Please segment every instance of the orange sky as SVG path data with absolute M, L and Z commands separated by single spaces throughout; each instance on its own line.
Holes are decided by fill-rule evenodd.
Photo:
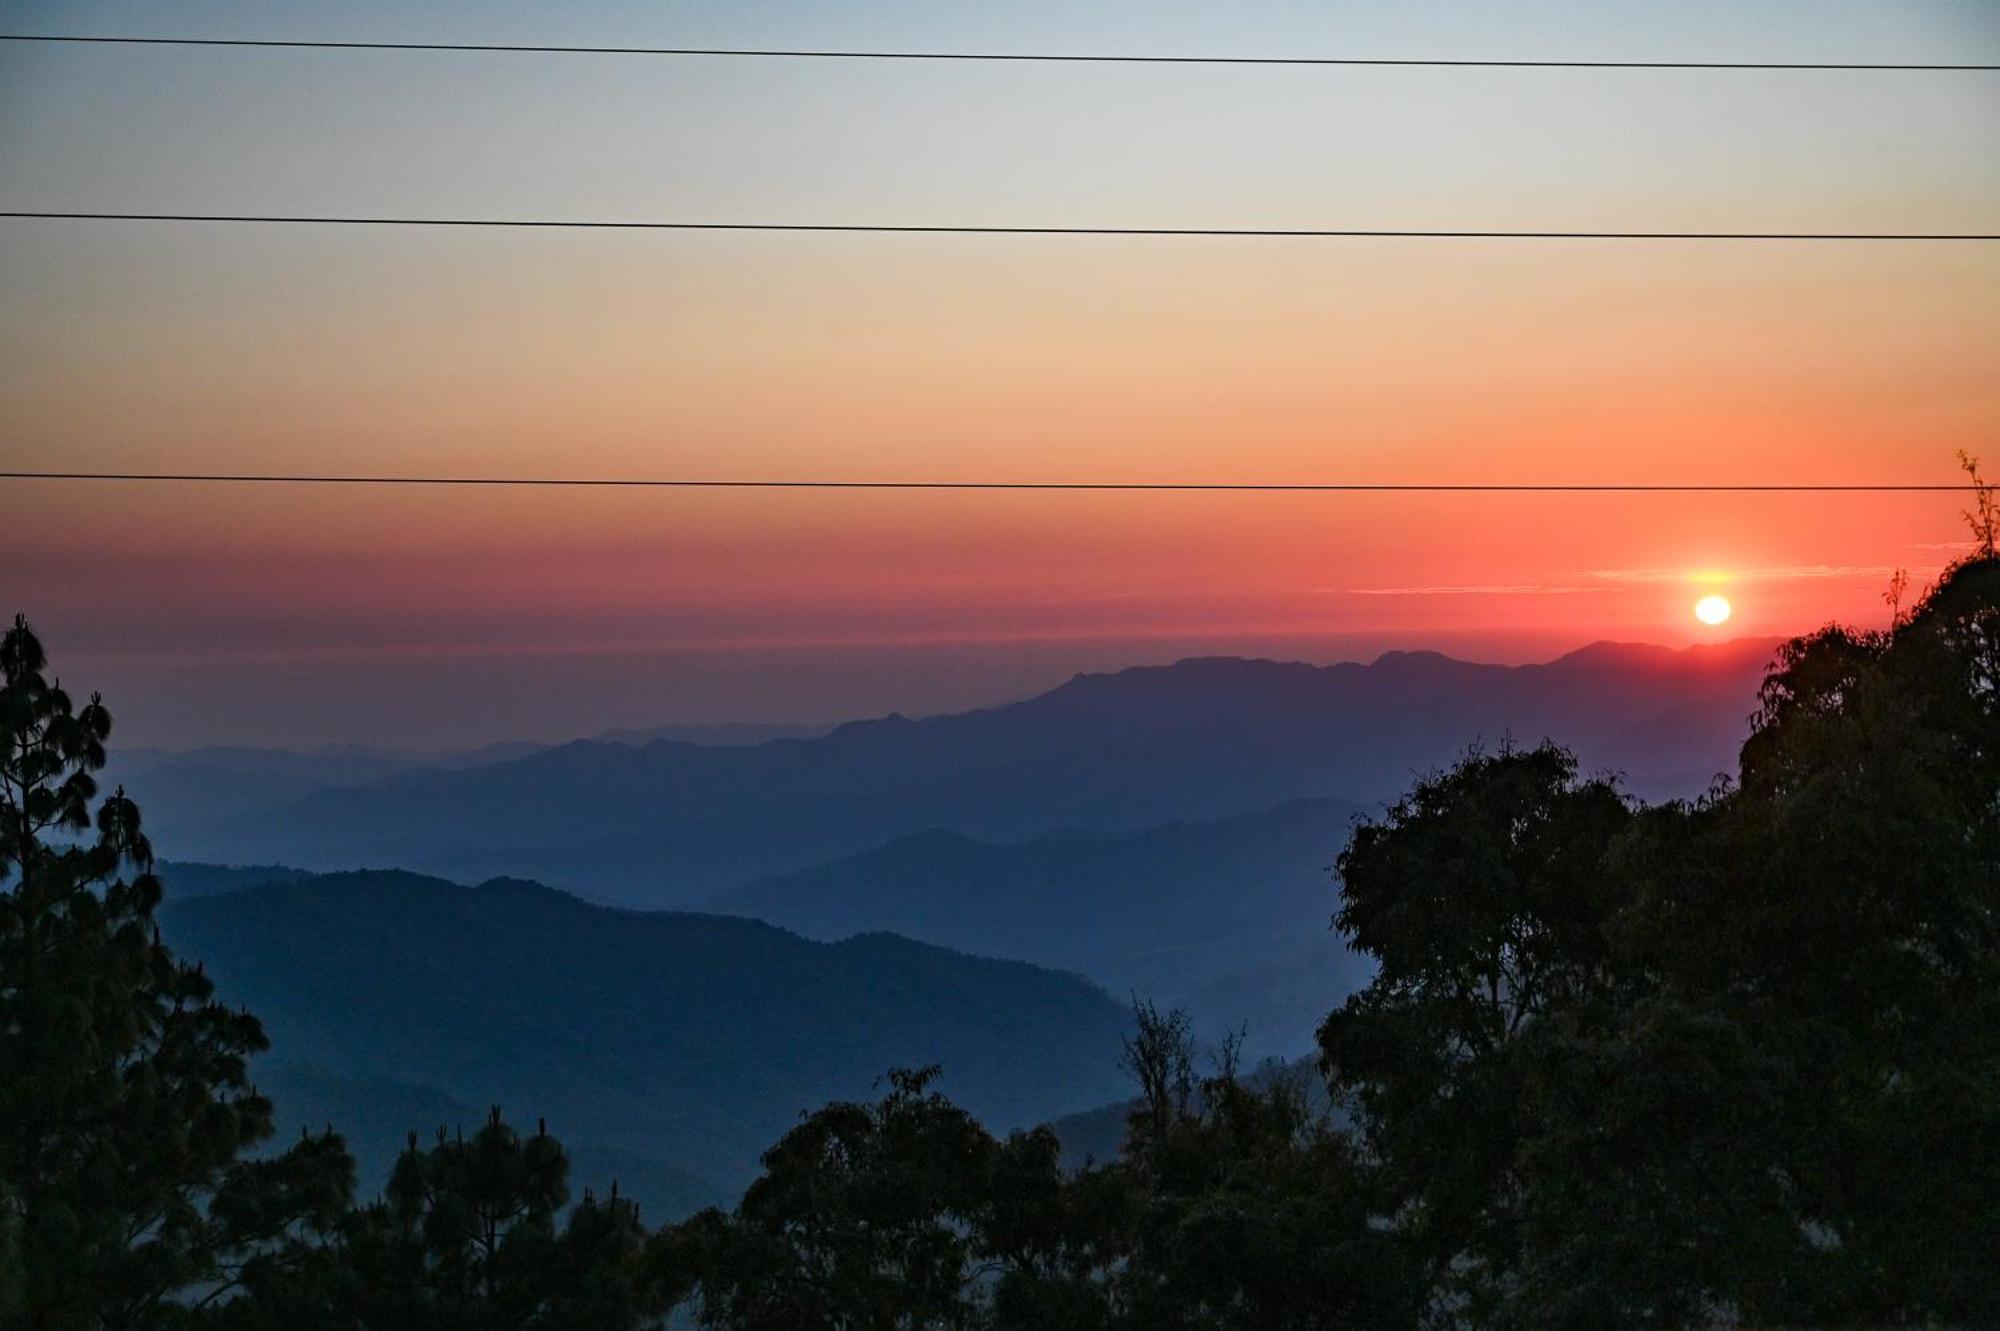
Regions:
M 2000 456 L 2000 269 L 1993 246 L 1106 239 L 329 231 L 0 222 L 0 439 L 9 465 L 44 468 L 931 479 L 1569 482 L 1952 481 L 1958 448 Z M 1934 569 L 1963 531 L 1950 496 L 1475 496 L 309 491 L 7 484 L 5 595 L 43 624 L 67 676 L 125 688 L 137 738 L 448 743 L 652 722 L 959 706 L 1033 690 L 1078 669 L 1215 649 L 1330 659 L 1414 644 L 1522 660 L 1608 636 L 1673 643 L 1800 631 L 1834 616 L 1879 618 L 1888 569 Z M 1996 230 L 2000 199 L 2000 80 L 1821 83 L 1280 78 L 916 71 L 606 70 L 453 66 L 443 81 L 412 81 L 407 67 L 0 51 L 0 200 L 7 207 L 239 207 L 250 210 L 1264 225 L 1708 226 Z M 1961 6 L 1894 33 L 1910 58 L 1993 59 L 2000 33 Z M 138 30 L 142 7 L 30 6 L 46 29 Z M 1696 570 L 1716 571 L 1739 613 L 1720 631 L 1692 620 Z M 1800 11 L 1751 35 L 1854 59 Z M 1560 39 L 1563 5 L 1526 7 L 1539 33 L 1486 32 L 1487 54 Z M 1286 11 L 1273 39 L 1325 46 L 1343 35 Z M 1620 55 L 1705 34 L 1695 5 L 1683 32 L 1632 31 Z M 453 669 L 515 681 L 489 696 L 454 682 Z M 1370 34 L 1407 50 L 1431 38 L 1416 27 Z M 368 8 L 372 35 L 402 36 L 393 10 Z

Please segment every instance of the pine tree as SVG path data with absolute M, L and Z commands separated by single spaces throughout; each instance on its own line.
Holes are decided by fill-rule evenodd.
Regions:
M 426 1282 L 447 1303 L 522 1301 L 532 1306 L 537 1275 L 549 1260 L 556 1241 L 556 1217 L 568 1198 L 568 1163 L 560 1144 L 542 1128 L 525 1140 L 504 1122 L 497 1107 L 470 1140 L 440 1131 L 432 1150 L 418 1150 L 414 1138 L 389 1179 L 384 1219 L 417 1244 Z
M 313 1251 L 298 1276 L 253 1281 L 250 1297 L 230 1309 L 227 1331 L 287 1331 L 305 1325 L 376 1331 L 515 1331 L 577 1327 L 617 1331 L 647 1322 L 657 1303 L 640 1260 L 646 1237 L 636 1206 L 613 1191 L 603 1200 L 589 1193 L 563 1218 L 569 1165 L 561 1143 L 542 1126 L 524 1136 L 504 1121 L 497 1108 L 472 1136 L 439 1128 L 429 1148 L 413 1132 L 380 1200 L 347 1214 L 333 1243 Z
M 352 1162 L 330 1132 L 278 1158 L 247 1163 L 242 1156 L 272 1133 L 272 1105 L 250 1085 L 246 1060 L 266 1046 L 258 1020 L 217 1000 L 211 980 L 163 946 L 153 915 L 162 895 L 137 807 L 121 789 L 100 800 L 93 773 L 102 768 L 112 719 L 97 695 L 80 709 L 46 670 L 45 652 L 23 617 L 0 640 L 0 1075 L 0 1310 L 40 1328 L 169 1326 L 230 1297 L 246 1267 L 271 1260 L 287 1239 L 336 1220 L 352 1193 Z

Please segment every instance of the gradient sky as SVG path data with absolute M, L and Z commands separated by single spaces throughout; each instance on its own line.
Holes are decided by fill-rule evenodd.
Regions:
M 2000 454 L 2000 247 L 469 232 L 0 221 L 0 455 L 19 468 L 868 478 L 1299 481 L 1953 481 L 1955 449 Z M 1090 670 L 1219 650 L 1329 661 L 1422 645 L 1489 660 L 1542 659 L 1599 637 L 1682 643 L 1880 618 L 1890 570 L 1924 580 L 1964 533 L 1953 497 L 689 493 L 222 488 L 1 482 L 0 599 L 36 620 L 71 685 L 105 689 L 127 742 L 458 744 L 672 721 L 822 718 L 993 702 Z M 2000 76 L 1981 74 L 1294 69 L 926 64 L 0 46 L 0 208 L 940 223 L 1614 229 L 2000 230 Z M 1396 57 L 2000 62 L 2000 6 L 1989 3 L 1027 4 L 187 3 L 7 5 L 8 30 L 130 35 Z M 1711 587 L 1735 600 L 1737 619 L 1706 630 L 1688 610 Z

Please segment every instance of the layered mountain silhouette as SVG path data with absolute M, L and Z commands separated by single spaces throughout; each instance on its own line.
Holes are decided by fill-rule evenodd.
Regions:
M 161 861 L 155 866 L 157 875 L 171 886 L 171 894 L 175 900 L 237 891 L 276 883 L 293 882 L 316 876 L 309 872 L 280 865 L 249 865 L 231 866 L 182 861 Z
M 1433 653 L 1389 653 L 1373 663 L 1325 666 L 1220 657 L 1078 677 L 1044 695 L 1004 706 L 913 721 L 899 716 L 841 726 L 823 736 L 727 746 L 664 739 L 639 745 L 582 741 L 472 768 L 406 770 L 365 784 L 318 790 L 205 819 L 146 803 L 162 845 L 179 857 L 232 863 L 283 862 L 318 870 L 395 865 L 471 882 L 502 874 L 534 877 L 602 900 L 652 906 L 685 904 L 934 829 L 988 841 L 1022 841 L 1066 827 L 1128 831 L 1178 820 L 1214 820 L 1306 798 L 1374 804 L 1405 788 L 1414 774 L 1448 763 L 1473 736 L 1530 743 L 1549 736 L 1574 747 L 1588 769 L 1622 769 L 1638 794 L 1694 794 L 1732 765 L 1772 643 L 1748 641 L 1687 650 L 1599 643 L 1543 665 L 1511 667 L 1467 663 Z
M 123 787 L 139 802 L 152 826 L 165 828 L 203 819 L 256 817 L 323 791 L 367 785 L 403 773 L 422 770 L 459 770 L 512 760 L 537 752 L 542 745 L 498 743 L 465 750 L 420 754 L 363 746 L 334 746 L 305 750 L 220 745 L 181 750 L 140 747 L 112 750 L 110 763 L 99 775 L 101 788 Z
M 804 1111 L 835 1097 L 867 1097 L 887 1068 L 943 1063 L 955 1097 L 997 1128 L 1119 1102 L 1130 1091 L 1117 1065 L 1130 995 L 1189 1010 L 1204 1038 L 1247 1027 L 1249 1058 L 1304 1054 L 1320 1017 L 1368 976 L 1329 927 L 1337 896 L 1330 869 L 1354 818 L 1461 753 L 1469 736 L 1527 744 L 1551 735 L 1646 796 L 1696 793 L 1733 764 L 1771 644 L 1681 650 L 1599 644 L 1541 666 L 1499 668 L 1418 652 L 1333 668 L 1224 658 L 1080 677 L 1023 703 L 928 719 L 885 718 L 799 736 L 736 726 L 689 738 L 494 749 L 422 760 L 374 751 L 138 753 L 124 771 L 162 853 L 223 862 L 167 864 L 169 940 L 266 1021 L 276 1049 L 261 1072 L 290 1131 L 328 1121 L 350 1128 L 368 1184 L 378 1186 L 406 1135 L 478 1120 L 495 1103 L 518 1121 L 544 1116 L 572 1148 L 579 1187 L 619 1184 L 664 1217 L 734 1194 L 755 1170 L 756 1156 Z M 398 870 L 315 873 L 359 864 Z
M 1067 831 L 1015 844 L 991 844 L 942 830 L 915 834 L 861 854 L 724 893 L 708 904 L 718 911 L 762 919 L 822 940 L 885 929 L 926 942 L 1083 972 L 1112 991 L 1187 1009 L 1204 1037 L 1244 1027 L 1249 1055 L 1295 1055 L 1311 1048 L 1318 1020 L 1369 976 L 1329 928 L 1337 897 L 1331 867 L 1359 806 L 1324 800 L 1303 801 L 1210 823 L 1179 823 L 1132 833 Z
M 1128 1010 L 1082 977 L 1017 962 L 983 959 L 877 932 L 828 945 L 752 920 L 700 914 L 635 912 L 596 906 L 537 884 L 503 879 L 472 888 L 399 871 L 313 877 L 193 898 L 177 897 L 170 876 L 161 921 L 176 952 L 202 961 L 225 995 L 260 1015 L 273 1042 L 273 1074 L 307 1090 L 280 1117 L 317 1128 L 321 1119 L 391 1132 L 391 1142 L 363 1146 L 377 1171 L 409 1129 L 429 1133 L 453 1107 L 500 1105 L 517 1123 L 541 1117 L 589 1160 L 645 1162 L 662 1208 L 737 1189 L 753 1174 L 758 1154 L 807 1111 L 832 1098 L 865 1098 L 890 1067 L 943 1064 L 956 1098 L 993 1126 L 1028 1125 L 1125 1094 L 1118 1061 Z
M 214 745 L 184 750 L 144 747 L 115 750 L 99 784 L 126 787 L 157 825 L 175 825 L 193 820 L 261 814 L 322 791 L 368 785 L 406 772 L 453 771 L 489 766 L 529 756 L 550 746 L 513 740 L 458 750 L 412 751 L 357 745 L 340 745 L 301 750 L 251 746 Z M 636 745 L 666 740 L 701 746 L 730 746 L 823 735 L 830 727 L 788 724 L 723 723 L 611 729 L 591 738 L 598 743 Z

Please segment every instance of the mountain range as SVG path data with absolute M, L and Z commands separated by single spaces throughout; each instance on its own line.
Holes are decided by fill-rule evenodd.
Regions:
M 1308 1055 L 1318 1021 L 1369 976 L 1330 925 L 1337 898 L 1331 868 L 1352 823 L 1473 743 L 1565 741 L 1589 770 L 1617 769 L 1646 797 L 1696 793 L 1733 766 L 1772 644 L 1747 642 L 1684 651 L 1602 644 L 1535 667 L 1482 666 L 1424 652 L 1328 667 L 1222 657 L 1087 676 L 1016 704 L 917 720 L 896 716 L 803 733 L 742 727 L 420 756 L 366 750 L 127 752 L 109 776 L 129 784 L 165 863 L 168 938 L 267 1022 L 275 1048 L 258 1066 L 288 1132 L 330 1121 L 351 1133 L 367 1187 L 379 1187 L 407 1135 L 478 1120 L 493 1103 L 522 1122 L 544 1117 L 570 1147 L 579 1187 L 619 1183 L 663 1217 L 732 1196 L 755 1174 L 757 1155 L 803 1112 L 834 1098 L 867 1097 L 888 1068 L 942 1063 L 952 1095 L 998 1130 L 1084 1111 L 1083 1147 L 1115 1131 L 1127 1085 L 1118 1065 L 1130 997 L 1186 1009 L 1205 1041 L 1241 1029 L 1250 1059 Z
M 1430 653 L 1389 653 L 1372 663 L 1325 666 L 1219 657 L 1078 677 L 1040 696 L 1003 706 L 917 720 L 894 716 L 840 726 L 822 736 L 722 745 L 663 738 L 637 745 L 583 740 L 475 766 L 411 768 L 360 784 L 293 792 L 246 807 L 218 798 L 200 810 L 136 786 L 158 840 L 176 857 L 226 863 L 280 862 L 317 870 L 393 865 L 464 881 L 529 876 L 608 902 L 651 907 L 685 905 L 935 829 L 992 842 L 1028 840 L 1067 828 L 1127 832 L 1178 820 L 1211 821 L 1307 798 L 1377 805 L 1472 742 L 1553 738 L 1574 747 L 1587 768 L 1623 770 L 1633 791 L 1651 797 L 1696 793 L 1733 763 L 1772 643 L 1747 641 L 1685 650 L 1601 643 L 1539 666 L 1485 666 Z
M 1318 1021 L 1369 975 L 1330 927 L 1338 896 L 1331 866 L 1360 808 L 1340 801 L 1301 801 L 1208 823 L 1178 823 L 1123 834 L 1067 830 L 1020 843 L 992 844 L 942 830 L 920 833 L 835 861 L 723 893 L 706 903 L 712 910 L 766 920 L 821 940 L 884 929 L 925 942 L 1082 972 L 1112 991 L 1187 1010 L 1208 1039 L 1242 1028 L 1249 1056 L 1292 1056 L 1311 1048 Z
M 805 1111 L 834 1098 L 866 1097 L 889 1068 L 941 1064 L 953 1095 L 996 1128 L 1027 1125 L 1114 1099 L 1128 1090 L 1118 1062 L 1128 1009 L 1081 977 L 1024 963 L 975 957 L 877 932 L 823 944 L 759 921 L 694 913 L 637 912 L 594 905 L 534 883 L 502 879 L 471 888 L 400 871 L 308 877 L 203 896 L 178 897 L 169 876 L 161 926 L 176 952 L 201 961 L 225 998 L 258 1014 L 273 1043 L 269 1077 L 292 1082 L 293 1103 L 279 1106 L 285 1124 L 366 1123 L 368 1158 L 380 1169 L 412 1129 L 428 1133 L 441 1115 L 498 1104 L 519 1122 L 540 1118 L 585 1158 L 623 1158 L 652 1172 L 660 1209 L 740 1188 L 754 1173 L 758 1155 Z
M 422 771 L 454 771 L 494 765 L 535 754 L 551 746 L 527 741 L 509 741 L 456 750 L 424 751 L 344 744 L 304 750 L 222 744 L 181 750 L 143 746 L 114 750 L 111 764 L 100 775 L 101 787 L 124 786 L 142 805 L 156 824 L 171 825 L 216 818 L 220 812 L 238 818 L 276 809 L 321 791 L 367 785 L 399 774 Z M 730 746 L 823 735 L 829 727 L 790 724 L 726 723 L 618 728 L 591 737 L 596 743 L 630 745 L 669 741 L 704 746 Z

